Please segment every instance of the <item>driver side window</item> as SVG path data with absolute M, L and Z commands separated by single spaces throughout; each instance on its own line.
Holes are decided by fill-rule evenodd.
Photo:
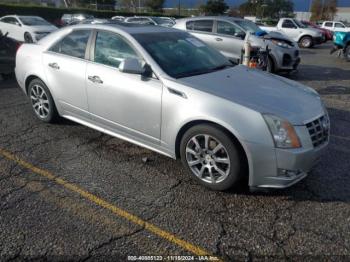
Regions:
M 234 25 L 230 23 L 222 21 L 217 21 L 217 33 L 220 34 L 226 35 L 235 36 L 239 33 L 243 33 L 243 31 L 241 29 Z
M 345 26 L 339 23 L 335 23 L 335 27 L 338 28 L 345 28 Z
M 127 58 L 133 58 L 140 59 L 134 49 L 128 44 L 124 38 L 114 33 L 102 31 L 97 32 L 95 47 L 94 58 L 94 62 L 109 66 L 118 68 L 120 63 Z

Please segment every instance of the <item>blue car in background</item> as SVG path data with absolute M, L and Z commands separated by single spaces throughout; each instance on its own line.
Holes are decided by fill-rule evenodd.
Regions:
M 338 50 L 342 50 L 343 53 L 345 58 L 349 63 L 350 61 L 350 32 L 334 32 L 333 39 L 334 46 L 331 52 L 332 53 L 333 53 Z

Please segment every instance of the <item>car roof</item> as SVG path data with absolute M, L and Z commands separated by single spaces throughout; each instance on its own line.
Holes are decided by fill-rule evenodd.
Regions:
M 127 17 L 127 19 L 134 18 L 152 18 L 152 16 L 130 16 L 132 17 Z
M 6 15 L 2 17 L 0 17 L 0 18 L 4 18 L 9 17 L 20 19 L 22 17 L 36 17 L 43 18 L 39 16 L 25 15 Z
M 115 23 L 98 24 L 90 25 L 92 24 L 84 25 L 75 25 L 74 28 L 77 29 L 81 28 L 82 29 L 105 29 L 103 30 L 118 29 L 124 31 L 130 34 L 147 33 L 168 32 L 180 32 L 178 31 L 180 30 L 171 28 L 152 25 L 135 24 L 131 23 L 117 22 L 118 23 L 113 22 Z
M 245 21 L 245 19 L 240 18 L 236 17 L 222 16 L 200 16 L 198 17 L 194 17 L 179 19 L 179 21 L 187 21 L 204 20 L 211 20 L 209 19 L 218 20 L 224 20 L 232 22 L 239 21 Z

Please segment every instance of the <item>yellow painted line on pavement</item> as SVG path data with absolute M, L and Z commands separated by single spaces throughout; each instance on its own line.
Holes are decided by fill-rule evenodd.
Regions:
M 102 199 L 95 195 L 88 192 L 74 184 L 68 182 L 61 178 L 57 177 L 50 172 L 37 167 L 21 159 L 15 155 L 5 150 L 0 148 L 0 155 L 10 160 L 15 162 L 21 166 L 58 184 L 69 190 L 74 192 L 80 195 L 84 198 L 88 200 L 105 209 L 109 210 L 116 215 L 125 219 L 137 225 L 144 227 L 144 229 L 172 243 L 177 245 L 186 250 L 198 256 L 210 256 L 213 260 L 218 261 L 222 260 L 214 256 L 204 249 L 191 243 L 186 241 L 179 238 L 173 234 L 162 229 L 116 206 Z

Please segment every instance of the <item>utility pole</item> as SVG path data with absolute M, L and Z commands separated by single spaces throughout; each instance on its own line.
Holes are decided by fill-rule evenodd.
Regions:
M 181 0 L 178 0 L 178 16 L 182 15 L 181 14 Z
M 324 7 L 325 3 L 324 0 L 322 0 L 322 4 L 321 13 L 321 20 L 323 20 L 323 17 L 324 11 L 325 5 Z
M 309 0 L 309 12 L 311 12 L 311 8 L 313 0 Z

